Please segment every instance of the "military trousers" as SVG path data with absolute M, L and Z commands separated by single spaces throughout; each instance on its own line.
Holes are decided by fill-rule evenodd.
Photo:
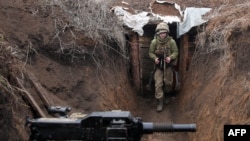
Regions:
M 168 66 L 168 67 L 165 68 L 165 70 L 158 68 L 157 67 L 154 74 L 155 88 L 155 98 L 158 99 L 165 97 L 164 96 L 164 92 L 167 93 L 171 92 L 172 91 L 173 77 L 173 73 L 172 68 Z

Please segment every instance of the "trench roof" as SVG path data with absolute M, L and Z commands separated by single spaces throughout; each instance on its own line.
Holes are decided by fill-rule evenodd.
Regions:
M 141 37 L 144 34 L 143 27 L 148 24 L 156 24 L 162 21 L 166 22 L 170 24 L 173 23 L 177 23 L 177 37 L 179 37 L 184 34 L 188 32 L 193 27 L 198 26 L 208 21 L 208 19 L 204 19 L 203 16 L 204 15 L 210 11 L 211 11 L 211 8 L 207 8 L 187 7 L 182 10 L 180 6 L 176 3 L 166 2 L 168 1 L 155 0 L 149 4 L 149 10 L 147 11 L 136 10 L 132 8 L 129 4 L 124 2 L 120 5 L 115 5 L 117 6 L 112 7 L 111 12 L 112 10 L 117 17 L 118 17 L 119 21 L 123 22 L 124 25 L 132 29 L 132 31 L 137 32 Z

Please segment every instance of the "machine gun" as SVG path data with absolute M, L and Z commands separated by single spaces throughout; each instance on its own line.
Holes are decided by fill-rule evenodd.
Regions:
M 51 107 L 47 107 L 49 108 L 47 109 L 49 114 L 53 115 L 57 115 L 59 117 L 67 117 L 68 116 L 67 113 L 71 111 L 71 107 L 67 107 L 57 106 L 49 106 Z
M 77 118 L 45 118 L 31 119 L 27 118 L 27 125 L 29 126 L 31 133 L 29 141 L 62 140 L 68 140 L 97 141 L 140 141 L 143 134 L 151 134 L 155 132 L 196 132 L 196 124 L 173 124 L 159 123 L 143 122 L 140 117 L 133 117 L 129 111 L 109 111 L 105 112 L 94 112 L 83 117 Z

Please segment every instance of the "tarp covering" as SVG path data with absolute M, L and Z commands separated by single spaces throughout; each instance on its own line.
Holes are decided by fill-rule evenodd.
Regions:
M 202 20 L 202 15 L 203 15 L 210 11 L 212 9 L 210 8 L 199 8 L 189 7 L 191 8 L 186 8 L 184 12 L 184 17 L 183 22 L 179 23 L 178 31 L 179 33 L 178 32 L 178 37 L 188 32 L 191 28 L 202 24 L 208 21 L 203 19 Z
M 113 10 L 114 12 L 118 17 L 126 26 L 130 28 L 134 31 L 136 32 L 141 36 L 142 36 L 144 32 L 143 30 L 143 26 L 147 24 L 149 21 L 150 17 L 148 15 L 147 17 L 148 13 L 149 12 L 141 12 L 137 14 L 132 14 L 128 12 L 121 7 L 117 6 L 118 7 L 114 7 Z
M 182 11 L 180 10 L 180 6 L 174 3 L 174 7 L 179 11 L 181 16 L 180 17 L 176 16 L 166 15 L 167 16 L 156 14 L 151 11 L 151 13 L 147 12 L 141 12 L 134 14 L 132 14 L 126 10 L 126 8 L 120 6 L 116 6 L 112 8 L 112 12 L 113 10 L 115 14 L 119 18 L 124 25 L 130 28 L 135 32 L 137 32 L 141 37 L 144 33 L 143 29 L 144 25 L 148 24 L 150 20 L 154 19 L 157 21 L 161 20 L 166 22 L 168 23 L 172 23 L 174 22 L 179 23 L 177 29 L 178 32 L 177 35 L 179 37 L 184 34 L 188 32 L 191 28 L 202 24 L 208 21 L 203 19 L 202 20 L 202 16 L 211 10 L 211 8 L 197 8 L 189 7 L 191 8 L 186 8 L 184 12 Z M 162 3 L 162 1 L 161 1 L 157 1 L 155 2 Z M 183 13 L 184 13 L 184 18 L 183 16 L 182 12 Z M 183 18 L 183 21 L 180 20 Z

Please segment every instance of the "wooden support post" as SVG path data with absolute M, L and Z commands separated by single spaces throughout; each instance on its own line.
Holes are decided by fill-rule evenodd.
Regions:
M 133 82 L 136 90 L 139 94 L 141 86 L 140 82 L 141 84 L 140 77 L 140 67 L 139 54 L 139 50 L 138 35 L 137 33 L 133 33 L 131 36 L 130 42 L 131 46 L 131 66 Z
M 186 77 L 185 74 L 186 76 L 188 56 L 189 50 L 188 51 L 189 47 L 189 43 L 188 40 L 189 36 L 190 35 L 186 34 L 184 35 L 183 35 L 181 39 L 180 54 L 180 75 L 181 83 L 183 83 Z

